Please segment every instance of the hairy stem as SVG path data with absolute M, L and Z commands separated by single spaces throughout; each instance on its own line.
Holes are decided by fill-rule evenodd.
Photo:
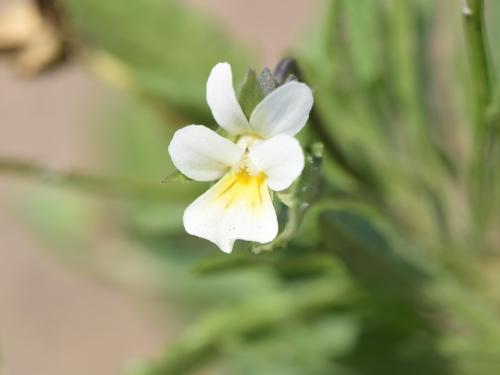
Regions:
M 484 0 L 466 0 L 462 11 L 463 17 L 466 43 L 469 62 L 473 98 L 474 104 L 476 127 L 476 135 L 478 140 L 484 136 L 487 125 L 486 116 L 486 111 L 492 99 L 492 82 L 491 65 L 489 59 L 484 21 Z
M 492 102 L 492 85 L 493 77 L 489 57 L 484 18 L 484 0 L 464 0 L 464 6 L 462 10 L 466 45 L 469 64 L 471 87 L 471 93 L 470 97 L 473 103 L 475 128 L 474 141 L 474 157 L 472 169 L 474 182 L 473 191 L 473 202 L 476 212 L 476 218 L 479 228 L 483 227 L 488 215 L 487 199 L 490 194 L 490 182 L 489 169 L 493 137 L 492 128 L 494 124 L 488 117 L 488 110 Z

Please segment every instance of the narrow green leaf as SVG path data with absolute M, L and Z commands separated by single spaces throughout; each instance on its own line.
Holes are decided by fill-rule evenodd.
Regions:
M 344 1 L 344 5 L 348 22 L 349 29 L 347 46 L 350 50 L 351 56 L 353 63 L 353 68 L 362 80 L 366 82 L 371 82 L 382 74 L 382 69 L 384 65 L 382 60 L 381 35 L 380 29 L 381 25 L 380 18 L 380 6 L 379 2 L 371 0 L 360 0 L 356 1 Z
M 382 232 L 367 218 L 357 213 L 345 210 L 330 210 L 320 215 L 320 224 L 322 228 L 326 245 L 340 257 L 351 271 L 353 275 L 372 290 L 377 289 L 383 291 L 383 295 L 403 295 L 408 288 L 412 288 L 417 280 L 421 280 L 424 275 L 422 271 L 404 259 L 393 250 L 391 244 Z
M 213 256 L 203 260 L 195 266 L 193 270 L 196 274 L 207 275 L 217 274 L 230 271 L 239 270 L 246 268 L 260 266 L 268 266 L 272 264 L 270 259 L 256 257 L 252 254 L 248 253 L 239 254 L 233 254 L 229 257 L 222 255 Z

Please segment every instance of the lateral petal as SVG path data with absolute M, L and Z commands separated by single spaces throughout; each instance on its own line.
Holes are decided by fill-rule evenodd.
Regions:
M 269 139 L 255 144 L 250 149 L 250 157 L 256 169 L 263 172 L 267 175 L 269 188 L 275 191 L 280 191 L 288 188 L 301 173 L 304 167 L 304 157 L 302 149 L 299 142 L 293 137 L 284 134 L 280 134 Z
M 236 164 L 242 157 L 244 150 L 227 139 L 219 135 L 207 127 L 199 125 L 190 125 L 176 131 L 169 146 L 168 150 L 174 165 L 183 174 L 188 177 L 198 181 L 212 181 L 221 177 L 227 172 L 229 168 Z
M 305 84 L 300 82 L 292 81 L 281 86 L 265 97 L 256 107 L 251 115 L 250 122 L 252 129 L 258 134 L 266 138 L 279 134 L 285 134 L 293 136 L 299 132 L 307 122 L 313 103 L 313 97 L 311 89 Z

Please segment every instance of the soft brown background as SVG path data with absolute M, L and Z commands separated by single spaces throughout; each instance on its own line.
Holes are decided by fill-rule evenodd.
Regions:
M 133 359 L 154 355 L 167 339 L 167 329 L 152 307 L 146 302 L 95 280 L 89 275 L 70 267 L 46 250 L 12 211 L 17 191 L 23 187 L 26 181 L 0 176 L 0 327 L 1 375 L 103 375 L 116 374 L 123 364 Z M 75 64 L 35 80 L 28 80 L 17 77 L 5 61 L 0 60 L 0 154 L 32 159 L 50 165 L 66 167 L 85 164 L 88 145 L 83 125 L 93 103 L 109 94 L 103 85 Z M 193 6 L 201 8 L 223 24 L 226 30 L 245 40 L 262 54 L 264 64 L 272 66 L 293 42 L 301 35 L 319 0 L 253 0 L 190 0 Z M 0 0 L 0 7 L 14 1 Z

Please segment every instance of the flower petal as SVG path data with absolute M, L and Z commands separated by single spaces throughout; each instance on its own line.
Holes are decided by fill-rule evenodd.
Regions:
M 221 177 L 226 173 L 228 169 L 239 161 L 243 155 L 244 150 L 225 138 L 224 138 L 205 126 L 197 125 L 189 125 L 175 132 L 168 149 L 170 155 L 174 165 L 183 174 L 188 177 L 198 181 L 212 181 Z
M 208 240 L 216 244 L 223 252 L 230 253 L 236 239 L 265 243 L 272 241 L 276 237 L 278 230 L 278 222 L 264 174 L 251 176 L 244 172 L 229 172 L 225 177 L 197 199 L 184 212 L 184 226 L 188 233 Z
M 306 123 L 313 104 L 313 97 L 311 89 L 305 84 L 299 82 L 293 81 L 283 85 L 272 92 L 267 96 L 257 105 L 252 114 L 250 119 L 250 123 L 254 131 L 258 134 L 266 138 L 279 134 L 287 134 L 292 136 L 298 133 Z
M 301 173 L 304 167 L 304 157 L 302 149 L 298 141 L 294 138 L 284 134 L 280 134 L 270 139 L 257 143 L 250 148 L 250 156 L 256 168 L 266 174 L 268 178 L 268 186 L 275 191 L 280 191 L 288 188 Z
M 246 133 L 250 131 L 250 126 L 238 102 L 233 86 L 231 66 L 227 63 L 218 63 L 212 70 L 207 82 L 207 92 L 206 94 L 207 102 L 217 123 L 229 133 L 235 135 Z

